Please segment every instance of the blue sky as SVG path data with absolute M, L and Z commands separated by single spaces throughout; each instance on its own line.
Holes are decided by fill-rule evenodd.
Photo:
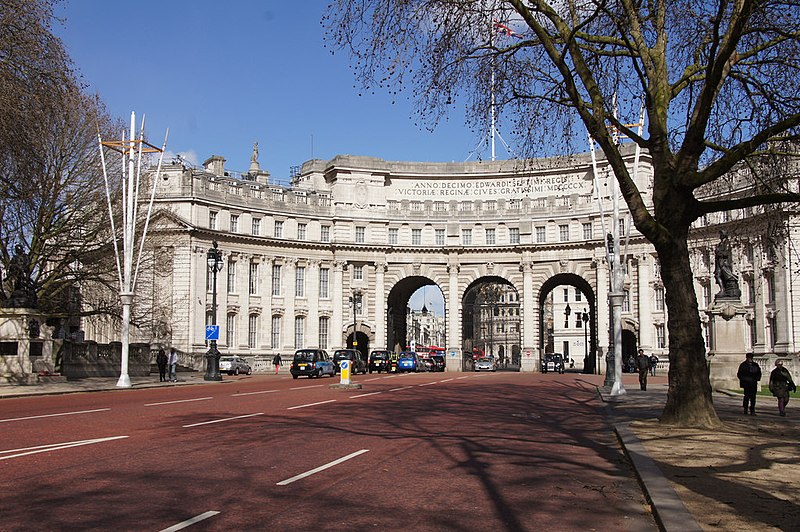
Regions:
M 111 113 L 129 123 L 130 111 L 146 115 L 146 133 L 153 143 L 160 146 L 169 127 L 168 152 L 185 154 L 198 165 L 211 155 L 224 155 L 228 171 L 248 171 L 253 142 L 258 140 L 260 166 L 271 173 L 273 182 L 287 183 L 290 167 L 314 158 L 329 159 L 338 154 L 366 155 L 391 160 L 428 161 L 464 161 L 481 141 L 464 125 L 463 116 L 454 116 L 431 133 L 415 125 L 412 103 L 405 94 L 394 98 L 385 92 L 361 95 L 345 52 L 332 53 L 324 46 L 321 20 L 327 1 L 229 0 L 175 0 L 123 2 L 92 0 L 65 0 L 56 7 L 56 15 L 64 21 L 53 30 L 62 39 L 89 91 L 98 94 Z M 442 313 L 441 292 L 429 289 L 427 304 L 438 314 Z M 409 302 L 413 309 L 422 307 L 422 289 Z
M 338 154 L 366 155 L 391 160 L 436 161 L 464 161 L 481 140 L 464 125 L 463 116 L 453 116 L 432 133 L 415 125 L 413 105 L 406 94 L 394 97 L 384 92 L 361 95 L 345 52 L 332 53 L 324 46 L 321 20 L 327 1 L 185 0 L 114 2 L 95 0 L 65 0 L 55 11 L 64 23 L 53 30 L 61 37 L 90 91 L 98 93 L 112 114 L 129 121 L 130 111 L 147 114 L 146 134 L 159 146 L 169 126 L 168 152 L 189 154 L 199 164 L 212 154 L 225 156 L 228 170 L 247 171 L 254 141 L 258 141 L 261 167 L 271 173 L 274 181 L 285 182 L 291 167 L 313 158 L 329 159 Z

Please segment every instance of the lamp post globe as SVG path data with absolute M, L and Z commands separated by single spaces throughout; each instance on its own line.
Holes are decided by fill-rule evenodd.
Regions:
M 212 246 L 207 253 L 207 262 L 208 270 L 212 278 L 212 286 L 211 325 L 217 325 L 217 293 L 216 284 L 217 274 L 222 268 L 222 254 L 218 247 L 217 241 L 213 241 Z M 210 343 L 210 347 L 206 355 L 206 371 L 204 375 L 204 380 L 209 381 L 221 381 L 222 377 L 219 368 L 220 353 L 217 347 L 217 339 L 212 339 Z

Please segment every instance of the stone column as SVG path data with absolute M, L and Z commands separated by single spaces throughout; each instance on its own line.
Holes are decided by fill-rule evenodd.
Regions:
M 346 347 L 346 343 L 343 337 L 343 326 L 344 322 L 343 315 L 347 307 L 344 307 L 343 301 L 343 269 L 346 263 L 342 261 L 335 261 L 333 264 L 333 279 L 330 287 L 332 296 L 332 307 L 333 313 L 331 321 L 330 341 L 332 350 L 340 349 Z
M 637 271 L 638 283 L 637 287 L 638 293 L 639 337 L 639 347 L 643 347 L 647 353 L 654 347 L 654 335 L 652 313 L 653 294 L 650 290 L 652 266 L 652 261 L 650 256 L 646 254 L 638 257 Z
M 543 350 L 540 349 L 536 342 L 536 330 L 538 323 L 538 316 L 535 307 L 533 285 L 533 264 L 528 259 L 519 266 L 523 274 L 522 299 L 522 341 L 521 366 L 520 370 L 524 372 L 536 372 L 539 366 L 537 362 L 543 354 Z
M 375 326 L 375 349 L 387 349 L 386 325 L 387 321 L 386 316 L 385 274 L 387 267 L 387 263 L 379 263 L 375 265 L 375 308 L 374 312 L 375 316 L 374 320 Z
M 447 340 L 448 344 L 446 362 L 446 370 L 461 372 L 463 367 L 462 354 L 461 332 L 459 321 L 462 309 L 459 294 L 459 289 L 458 274 L 460 270 L 460 265 L 451 263 L 448 267 L 449 280 L 448 285 L 448 301 L 447 305 L 448 331 Z
M 791 326 L 790 321 L 790 311 L 788 305 L 788 296 L 791 292 L 790 282 L 786 273 L 788 268 L 775 268 L 773 271 L 775 288 L 774 303 L 775 312 L 774 317 L 774 325 L 776 328 L 776 341 L 773 350 L 776 353 L 790 353 L 792 350 L 790 343 L 791 341 L 788 335 Z
M 284 306 L 285 310 L 283 323 L 282 340 L 282 349 L 286 352 L 294 352 L 295 348 L 294 325 L 295 327 L 295 302 L 296 296 L 295 277 L 298 260 L 295 258 L 285 260 L 284 265 L 285 272 L 283 276 L 285 293 L 283 295 Z
M 319 348 L 319 309 L 320 305 L 319 296 L 319 274 L 321 263 L 318 259 L 310 262 L 307 269 L 308 273 L 308 277 L 306 285 L 306 296 L 308 312 L 306 327 L 306 336 L 305 341 L 306 347 Z
M 610 343 L 609 331 L 610 329 L 610 310 L 609 285 L 609 266 L 607 261 L 603 260 L 597 262 L 597 284 L 596 288 L 597 298 L 597 328 L 596 332 L 597 336 L 597 370 L 602 374 L 606 373 L 606 356 Z

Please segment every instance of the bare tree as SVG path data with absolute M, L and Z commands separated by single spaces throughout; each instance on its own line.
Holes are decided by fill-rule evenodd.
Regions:
M 106 299 L 91 302 L 92 291 L 83 289 L 87 282 L 106 284 L 115 282 L 112 242 L 98 149 L 97 133 L 113 128 L 112 122 L 96 99 L 84 93 L 78 83 L 70 61 L 60 41 L 51 34 L 52 2 L 31 0 L 2 0 L 0 12 L 0 261 L 7 270 L 14 246 L 21 244 L 29 258 L 30 271 L 40 310 L 55 318 L 77 317 L 83 313 L 116 312 L 116 302 Z M 8 286 L 0 291 L 0 299 L 8 298 Z
M 582 124 L 599 145 L 611 165 L 637 229 L 654 245 L 660 263 L 669 311 L 669 393 L 661 422 L 683 425 L 712 426 L 719 424 L 713 405 L 687 241 L 690 225 L 703 214 L 798 200 L 796 189 L 785 188 L 786 180 L 761 179 L 758 171 L 776 150 L 796 161 L 795 143 L 800 122 L 800 49 L 800 12 L 797 1 L 691 0 L 641 2 L 514 0 L 337 0 L 332 3 L 325 19 L 328 43 L 353 53 L 355 74 L 367 86 L 400 90 L 409 79 L 421 114 L 432 126 L 461 97 L 466 96 L 475 125 L 484 129 L 490 106 L 511 122 L 532 156 L 561 141 L 571 150 L 573 139 L 585 139 Z M 630 138 L 651 154 L 654 174 L 651 210 L 624 163 L 616 140 L 618 133 Z M 708 188 L 745 163 L 754 186 L 745 192 L 707 195 Z M 636 116 L 643 97 L 648 127 L 642 136 L 616 116 Z

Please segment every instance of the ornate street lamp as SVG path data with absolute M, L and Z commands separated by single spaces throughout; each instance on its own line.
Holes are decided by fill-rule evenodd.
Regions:
M 358 349 L 357 334 L 357 316 L 360 312 L 362 307 L 362 292 L 355 290 L 349 298 L 349 305 L 353 310 L 353 334 L 352 349 Z
M 567 304 L 565 310 L 564 309 L 565 319 L 565 328 L 569 328 L 569 318 L 571 314 L 571 308 L 569 304 Z
M 208 270 L 212 277 L 212 321 L 211 325 L 217 325 L 217 274 L 222 268 L 223 263 L 222 254 L 218 247 L 217 241 L 213 241 L 212 246 L 207 253 L 207 264 Z M 206 371 L 204 376 L 204 380 L 209 381 L 221 381 L 222 379 L 219 368 L 220 351 L 217 348 L 217 340 L 211 340 L 210 348 L 206 355 L 207 360 Z

